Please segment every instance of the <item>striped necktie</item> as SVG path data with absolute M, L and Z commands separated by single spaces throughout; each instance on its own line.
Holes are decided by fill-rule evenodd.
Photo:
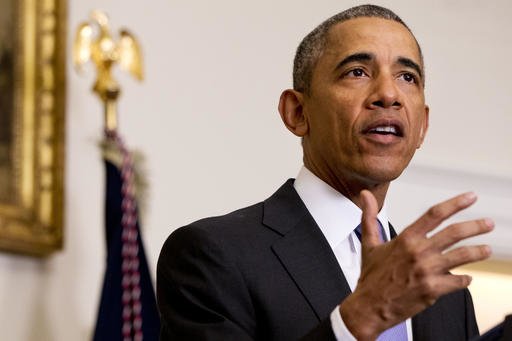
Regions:
M 407 334 L 407 330 L 405 321 L 404 321 L 388 329 L 381 333 L 377 339 L 377 341 L 407 341 L 408 339 Z M 382 225 L 379 220 L 377 220 L 379 227 L 379 234 L 382 241 L 387 242 L 386 234 Z M 361 225 L 358 225 L 354 231 L 360 241 L 361 241 Z

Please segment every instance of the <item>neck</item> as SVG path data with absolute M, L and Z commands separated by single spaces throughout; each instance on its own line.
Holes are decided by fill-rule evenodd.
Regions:
M 377 200 L 379 211 L 382 209 L 390 182 L 379 183 L 370 181 L 358 176 L 348 176 L 345 174 L 339 174 L 321 169 L 305 161 L 305 167 L 318 177 L 350 200 L 359 207 L 362 208 L 360 194 L 363 189 L 370 190 Z

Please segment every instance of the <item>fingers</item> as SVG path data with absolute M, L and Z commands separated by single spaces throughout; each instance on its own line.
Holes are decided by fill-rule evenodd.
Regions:
M 471 246 L 463 246 L 449 251 L 442 254 L 433 255 L 429 256 L 425 256 L 421 264 L 416 264 L 414 268 L 414 274 L 418 277 L 428 277 L 432 275 L 446 275 L 450 270 L 463 265 L 484 260 L 490 257 L 492 251 L 488 245 L 473 245 Z
M 377 202 L 374 196 L 371 192 L 367 190 L 361 191 L 362 210 L 361 227 L 362 231 L 361 242 L 363 248 L 370 246 L 376 246 L 382 243 L 380 239 L 379 228 L 377 222 L 378 207 Z
M 472 277 L 468 275 L 454 275 L 449 273 L 444 275 L 432 278 L 428 281 L 425 281 L 421 289 L 423 295 L 422 295 L 426 302 L 430 305 L 432 304 L 441 296 L 457 290 L 463 289 L 468 287 L 472 281 Z
M 431 231 L 438 226 L 445 220 L 452 216 L 454 214 L 470 206 L 476 201 L 477 197 L 473 192 L 469 192 L 457 196 L 434 206 L 433 206 L 423 215 L 419 219 L 406 229 L 409 232 L 414 232 L 423 235 Z
M 483 219 L 464 222 L 451 225 L 442 230 L 431 237 L 431 240 L 435 248 L 441 251 L 464 239 L 493 231 L 494 223 L 491 219 L 487 219 Z
M 475 262 L 484 260 L 490 257 L 492 253 L 491 248 L 487 245 L 476 245 L 472 246 L 463 246 L 449 251 L 445 253 L 442 257 L 445 269 L 449 270 L 462 265 Z

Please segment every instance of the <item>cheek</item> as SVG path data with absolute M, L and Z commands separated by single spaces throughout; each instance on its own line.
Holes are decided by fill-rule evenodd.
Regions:
M 411 125 L 413 129 L 413 130 L 417 135 L 419 138 L 422 134 L 422 132 L 425 127 L 426 120 L 427 118 L 424 109 L 424 104 L 421 103 L 416 106 L 413 111 L 413 116 L 411 119 Z
M 333 101 L 334 105 L 332 109 L 332 113 L 334 111 L 336 120 L 341 123 L 345 127 L 350 127 L 354 125 L 357 120 L 358 114 L 361 110 L 363 103 L 358 98 L 358 96 L 353 96 L 348 92 L 343 92 L 337 96 L 335 101 Z
M 416 107 L 421 106 L 423 107 L 425 102 L 424 93 L 423 88 L 415 85 L 403 82 L 398 82 L 398 86 L 402 94 L 402 96 L 409 105 Z
M 305 108 L 308 111 L 310 118 L 311 135 L 317 135 L 317 141 L 325 145 L 328 144 L 333 148 L 338 149 L 344 149 L 351 146 L 357 124 L 357 118 L 362 104 L 358 97 L 350 91 L 338 91 L 326 92 Z
M 422 129 L 424 129 L 426 117 L 425 110 L 425 105 L 424 100 L 422 96 L 417 96 L 413 97 L 408 97 L 408 99 L 405 103 L 405 107 L 407 108 L 407 117 L 412 134 L 416 137 L 420 137 L 422 133 Z

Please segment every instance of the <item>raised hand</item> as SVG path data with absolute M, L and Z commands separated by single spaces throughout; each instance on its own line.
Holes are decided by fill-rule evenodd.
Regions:
M 373 340 L 383 331 L 423 310 L 434 303 L 441 296 L 456 290 L 465 288 L 471 283 L 471 277 L 467 275 L 452 275 L 449 270 L 461 265 L 483 260 L 489 257 L 491 253 L 489 246 L 483 245 L 463 246 L 447 251 L 449 247 L 462 240 L 491 231 L 495 225 L 491 219 L 474 220 L 452 224 L 427 238 L 428 233 L 454 214 L 472 205 L 477 199 L 473 193 L 462 194 L 432 207 L 416 221 L 390 242 L 384 243 L 380 241 L 377 220 L 378 206 L 375 198 L 371 192 L 364 189 L 361 193 L 362 211 L 362 263 L 361 274 L 356 289 L 343 302 L 340 307 L 340 313 L 347 327 L 358 340 Z

